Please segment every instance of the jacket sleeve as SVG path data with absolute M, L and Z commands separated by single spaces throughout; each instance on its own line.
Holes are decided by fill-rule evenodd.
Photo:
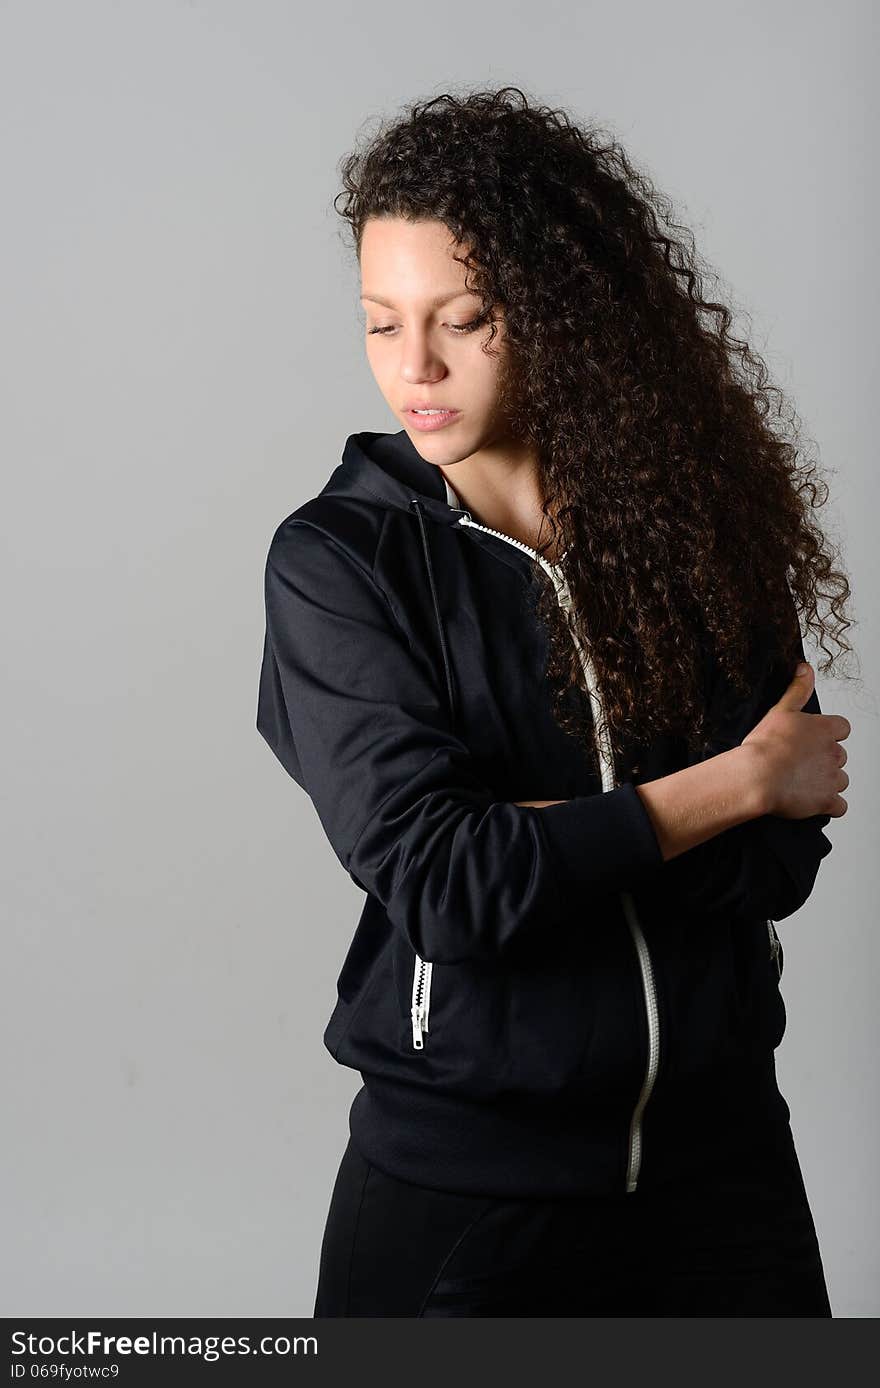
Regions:
M 274 534 L 265 566 L 266 629 L 255 726 L 286 769 L 310 797 L 333 850 L 354 881 L 380 902 L 419 956 L 439 963 L 493 957 L 529 932 L 550 930 L 574 919 L 589 929 L 591 894 L 634 884 L 663 860 L 650 818 L 631 781 L 603 794 L 578 797 L 542 809 L 498 800 L 481 776 L 470 751 L 450 727 L 444 673 L 415 652 L 370 569 L 330 536 L 307 522 L 287 520 Z
M 832 843 L 823 831 L 832 818 L 825 813 L 795 820 L 766 813 L 725 831 L 664 863 L 656 882 L 665 904 L 715 915 L 751 915 L 780 922 L 797 911 L 811 894 L 821 861 L 831 852 Z M 713 698 L 723 700 L 726 713 L 723 730 L 713 741 L 708 755 L 714 755 L 738 745 L 779 699 L 790 682 L 794 670 L 779 659 L 764 659 L 750 696 L 741 700 L 723 679 L 716 680 Z M 822 712 L 815 689 L 803 707 L 803 712 Z M 805 659 L 802 640 L 798 637 L 799 659 Z

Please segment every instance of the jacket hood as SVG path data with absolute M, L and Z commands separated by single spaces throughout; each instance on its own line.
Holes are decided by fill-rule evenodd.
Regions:
M 346 497 L 367 498 L 382 505 L 417 515 L 425 567 L 428 575 L 453 725 L 457 723 L 459 695 L 455 687 L 444 620 L 435 580 L 429 530 L 425 518 L 446 526 L 460 525 L 463 521 L 494 536 L 501 536 L 510 555 L 510 543 L 520 551 L 519 563 L 525 551 L 535 558 L 535 552 L 526 545 L 474 521 L 439 467 L 422 458 L 404 429 L 392 434 L 364 430 L 347 437 L 340 464 L 333 471 L 319 494 L 321 498 Z M 570 596 L 559 566 L 550 564 L 542 558 L 539 563 L 553 576 L 553 582 L 567 607 L 570 603 Z M 591 694 L 598 714 L 599 694 Z
M 405 430 L 392 434 L 364 431 L 349 435 L 344 447 L 341 462 L 334 470 L 321 491 L 320 496 L 369 496 L 387 506 L 411 512 L 414 497 L 420 501 L 423 512 L 440 523 L 455 524 L 459 518 L 460 501 L 437 465 L 428 462 L 418 453 Z

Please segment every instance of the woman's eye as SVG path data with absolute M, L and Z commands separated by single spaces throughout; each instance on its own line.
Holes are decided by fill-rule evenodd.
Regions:
M 474 331 L 478 327 L 485 321 L 485 315 L 479 315 L 478 317 L 463 324 L 446 324 L 445 326 L 455 333 L 461 334 Z M 368 335 L 378 334 L 381 335 L 386 335 L 396 330 L 396 324 L 384 327 L 374 327 L 368 330 Z

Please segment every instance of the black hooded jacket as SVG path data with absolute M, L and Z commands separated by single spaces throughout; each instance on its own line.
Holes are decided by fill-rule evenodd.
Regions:
M 791 1118 L 776 1081 L 774 1054 L 787 1022 L 779 985 L 784 957 L 774 925 L 802 907 L 830 845 L 826 815 L 795 821 L 767 814 L 732 828 L 665 863 L 635 782 L 618 772 L 605 742 L 586 749 L 553 721 L 546 682 L 547 632 L 533 611 L 538 582 L 546 573 L 563 605 L 569 596 L 560 572 L 524 544 L 473 522 L 437 468 L 423 459 L 403 432 L 353 434 L 325 487 L 280 523 L 271 540 L 265 570 L 266 630 L 255 725 L 286 770 L 309 795 L 336 856 L 367 896 L 337 983 L 338 997 L 323 1037 L 330 1054 L 364 1079 L 349 1112 L 351 1137 L 369 1161 L 388 1174 L 437 1189 L 508 1197 L 634 1192 L 702 1167 Z M 759 652 L 747 700 L 714 670 L 706 687 L 721 728 L 712 753 L 737 745 L 787 688 L 792 672 Z M 638 781 L 654 780 L 689 764 L 684 744 L 670 737 L 645 751 Z M 579 650 L 594 713 L 599 696 L 588 655 Z M 543 808 L 515 805 L 519 799 L 564 800 Z M 805 709 L 820 711 L 814 692 Z

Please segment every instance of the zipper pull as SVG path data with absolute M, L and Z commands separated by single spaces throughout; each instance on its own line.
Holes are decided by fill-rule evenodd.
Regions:
M 424 1008 L 424 1004 L 416 1004 L 411 1007 L 411 1012 L 413 1032 L 413 1045 L 415 1049 L 423 1049 L 422 1033 L 423 1029 Z

